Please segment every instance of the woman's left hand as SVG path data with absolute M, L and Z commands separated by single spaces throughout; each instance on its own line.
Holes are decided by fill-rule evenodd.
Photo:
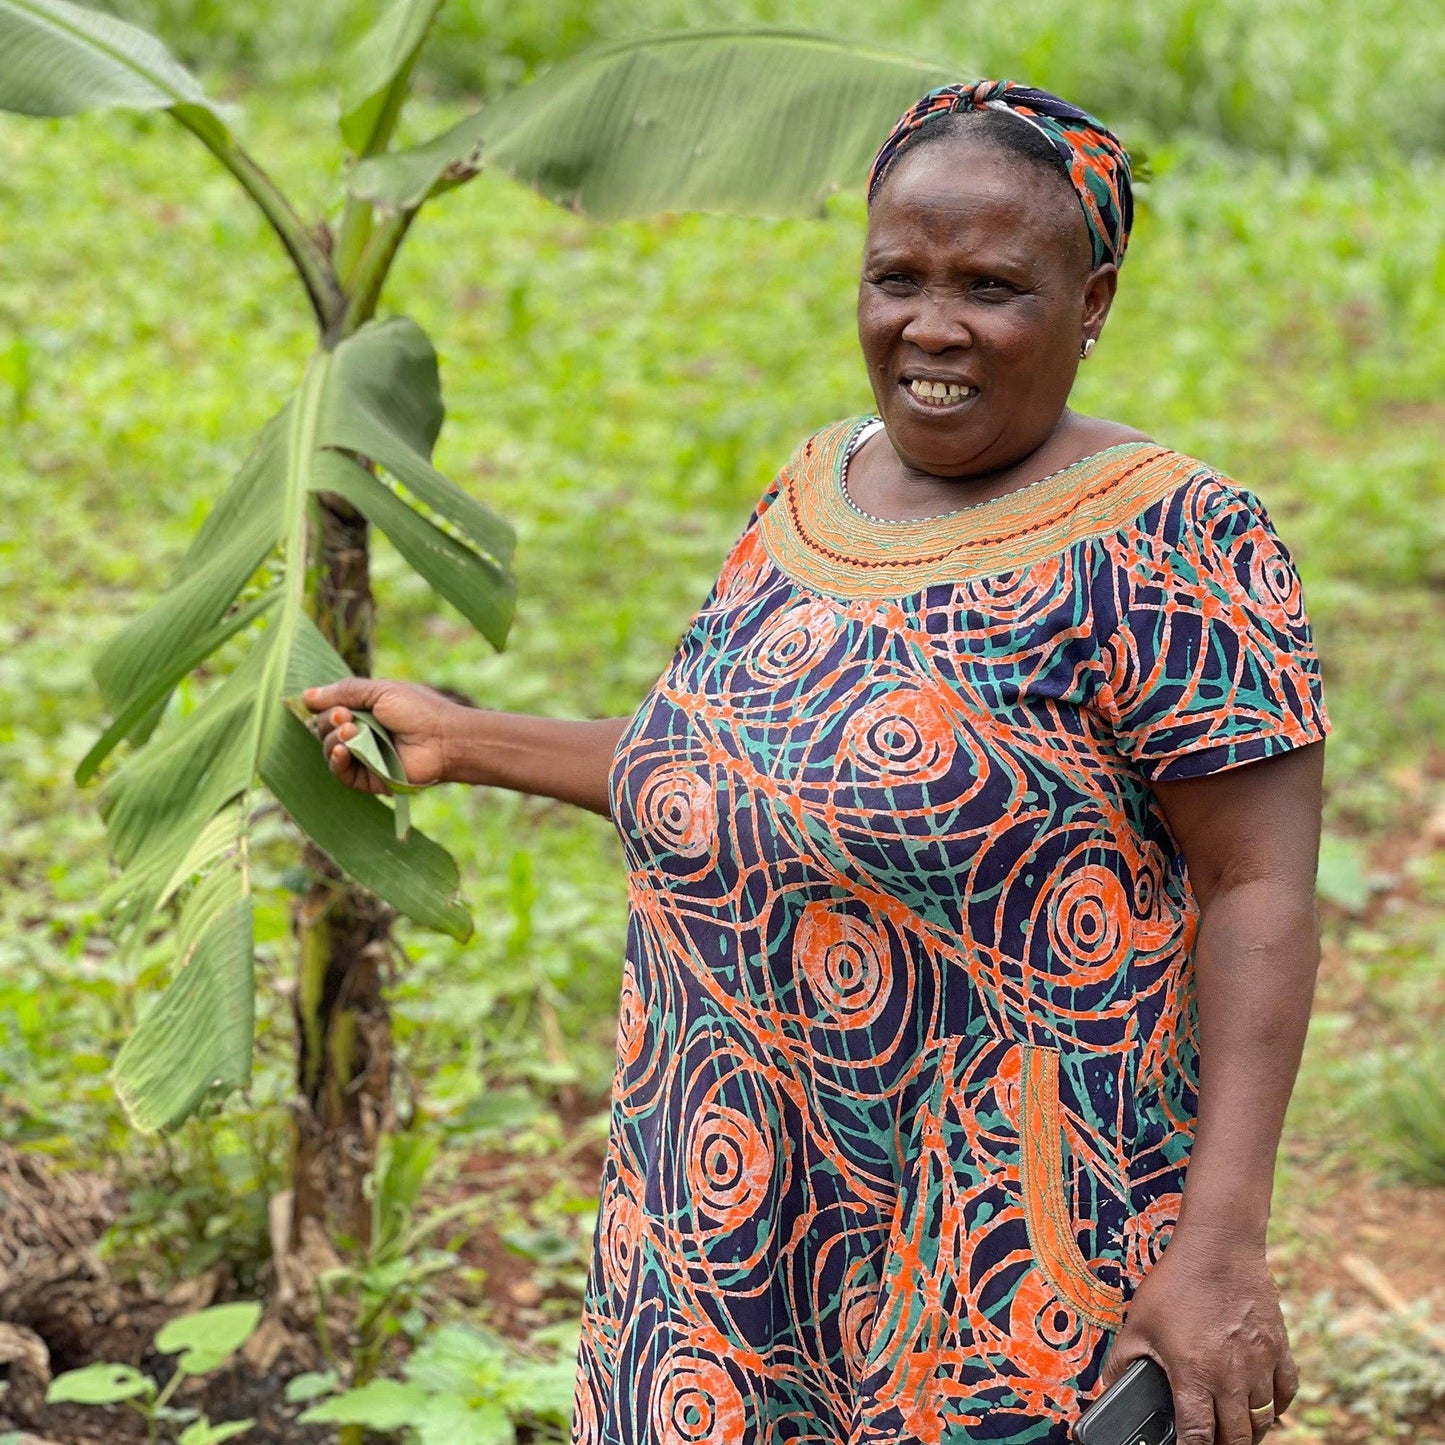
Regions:
M 1178 1441 L 1183 1445 L 1255 1445 L 1294 1398 L 1299 1381 L 1279 1303 L 1262 1244 L 1247 1243 L 1221 1235 L 1199 1235 L 1179 1230 L 1141 1283 L 1103 1369 L 1103 1386 L 1110 1385 L 1133 1359 L 1149 1355 L 1166 1370 L 1173 1393 Z

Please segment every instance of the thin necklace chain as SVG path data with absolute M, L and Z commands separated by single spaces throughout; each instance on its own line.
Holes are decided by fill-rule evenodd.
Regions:
M 914 518 L 883 518 L 866 511 L 855 502 L 848 489 L 847 476 L 849 465 L 864 440 L 876 433 L 876 426 L 866 421 L 855 435 L 845 454 L 839 477 L 840 487 L 844 501 L 851 510 L 865 519 L 888 526 L 894 526 L 945 519 L 978 509 L 1020 494 L 1054 479 L 1084 462 L 1091 460 L 1112 448 L 1107 448 L 1077 460 L 1010 492 L 935 514 Z

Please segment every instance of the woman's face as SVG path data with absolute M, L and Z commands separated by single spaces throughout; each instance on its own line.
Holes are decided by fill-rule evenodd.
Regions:
M 1082 210 L 1063 177 L 963 135 L 940 138 L 904 155 L 888 174 L 870 213 L 858 302 L 859 337 L 881 417 L 898 456 L 913 470 L 947 478 L 991 474 L 1022 460 L 1049 439 L 1065 408 L 1085 336 L 1098 334 L 1115 291 L 1116 269 L 1110 264 L 1091 271 L 1091 249 Z

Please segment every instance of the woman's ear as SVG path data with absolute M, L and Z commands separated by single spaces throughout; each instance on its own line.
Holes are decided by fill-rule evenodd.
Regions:
M 1116 292 L 1118 271 L 1116 263 L 1106 262 L 1090 272 L 1085 281 L 1083 296 L 1083 318 L 1084 328 L 1089 334 L 1097 336 L 1108 315 Z

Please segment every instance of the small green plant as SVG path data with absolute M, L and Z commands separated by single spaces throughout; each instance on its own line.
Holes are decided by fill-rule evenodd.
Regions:
M 1434 1040 L 1422 1039 L 1387 1070 L 1380 1107 L 1381 1138 L 1387 1153 L 1403 1177 L 1412 1182 L 1429 1186 L 1445 1186 L 1445 1046 Z
M 173 1408 L 170 1403 L 181 1384 L 188 1379 L 214 1372 L 245 1344 L 261 1318 L 261 1305 L 253 1303 L 236 1303 L 217 1306 L 172 1319 L 155 1335 L 155 1348 L 162 1354 L 177 1355 L 175 1370 L 164 1388 L 134 1366 L 101 1362 L 61 1374 L 50 1384 L 46 1403 L 103 1406 L 124 1404 L 138 1411 L 147 1422 L 148 1441 L 157 1444 L 162 1426 L 180 1426 L 175 1445 L 217 1445 L 246 1433 L 255 1422 L 249 1419 L 212 1424 L 201 1412 Z
M 368 1180 L 372 1206 L 372 1233 L 360 1260 L 325 1272 L 318 1280 L 318 1328 L 328 1360 L 335 1357 L 326 1317 L 329 1298 L 355 1299 L 358 1313 L 350 1333 L 350 1378 L 355 1386 L 365 1385 L 376 1375 L 387 1343 L 402 1330 L 404 1318 L 423 1298 L 433 1278 L 456 1267 L 459 1258 L 451 1250 L 432 1247 L 427 1242 L 443 1226 L 480 1206 L 480 1198 L 468 1198 L 417 1219 L 416 1207 L 438 1148 L 435 1139 L 413 1132 L 387 1137 L 380 1145 L 377 1171 Z
M 422 1343 L 404 1365 L 404 1380 L 378 1379 L 320 1401 L 300 1416 L 301 1423 L 326 1423 L 390 1434 L 401 1433 L 414 1445 L 515 1445 L 519 1426 L 526 1427 L 526 1438 L 535 1442 L 564 1440 L 570 1414 L 575 1376 L 574 1349 L 559 1349 L 551 1360 L 515 1348 L 494 1335 L 471 1326 L 449 1325 L 439 1328 Z M 287 1397 L 294 1400 L 313 1399 L 332 1384 L 328 1376 L 301 1376 L 291 1382 Z M 546 1336 L 547 1343 L 561 1344 L 555 1336 Z
M 1310 1411 L 1318 1411 L 1323 1422 L 1327 1402 L 1334 1402 L 1369 1424 L 1371 1440 L 1416 1439 L 1415 1423 L 1445 1407 L 1445 1351 L 1424 1307 L 1391 1317 L 1353 1313 L 1344 1316 L 1328 1290 L 1314 1297 L 1300 1315 L 1297 1334 L 1317 1340 L 1320 1355 L 1302 1392 L 1306 1423 L 1312 1423 Z

